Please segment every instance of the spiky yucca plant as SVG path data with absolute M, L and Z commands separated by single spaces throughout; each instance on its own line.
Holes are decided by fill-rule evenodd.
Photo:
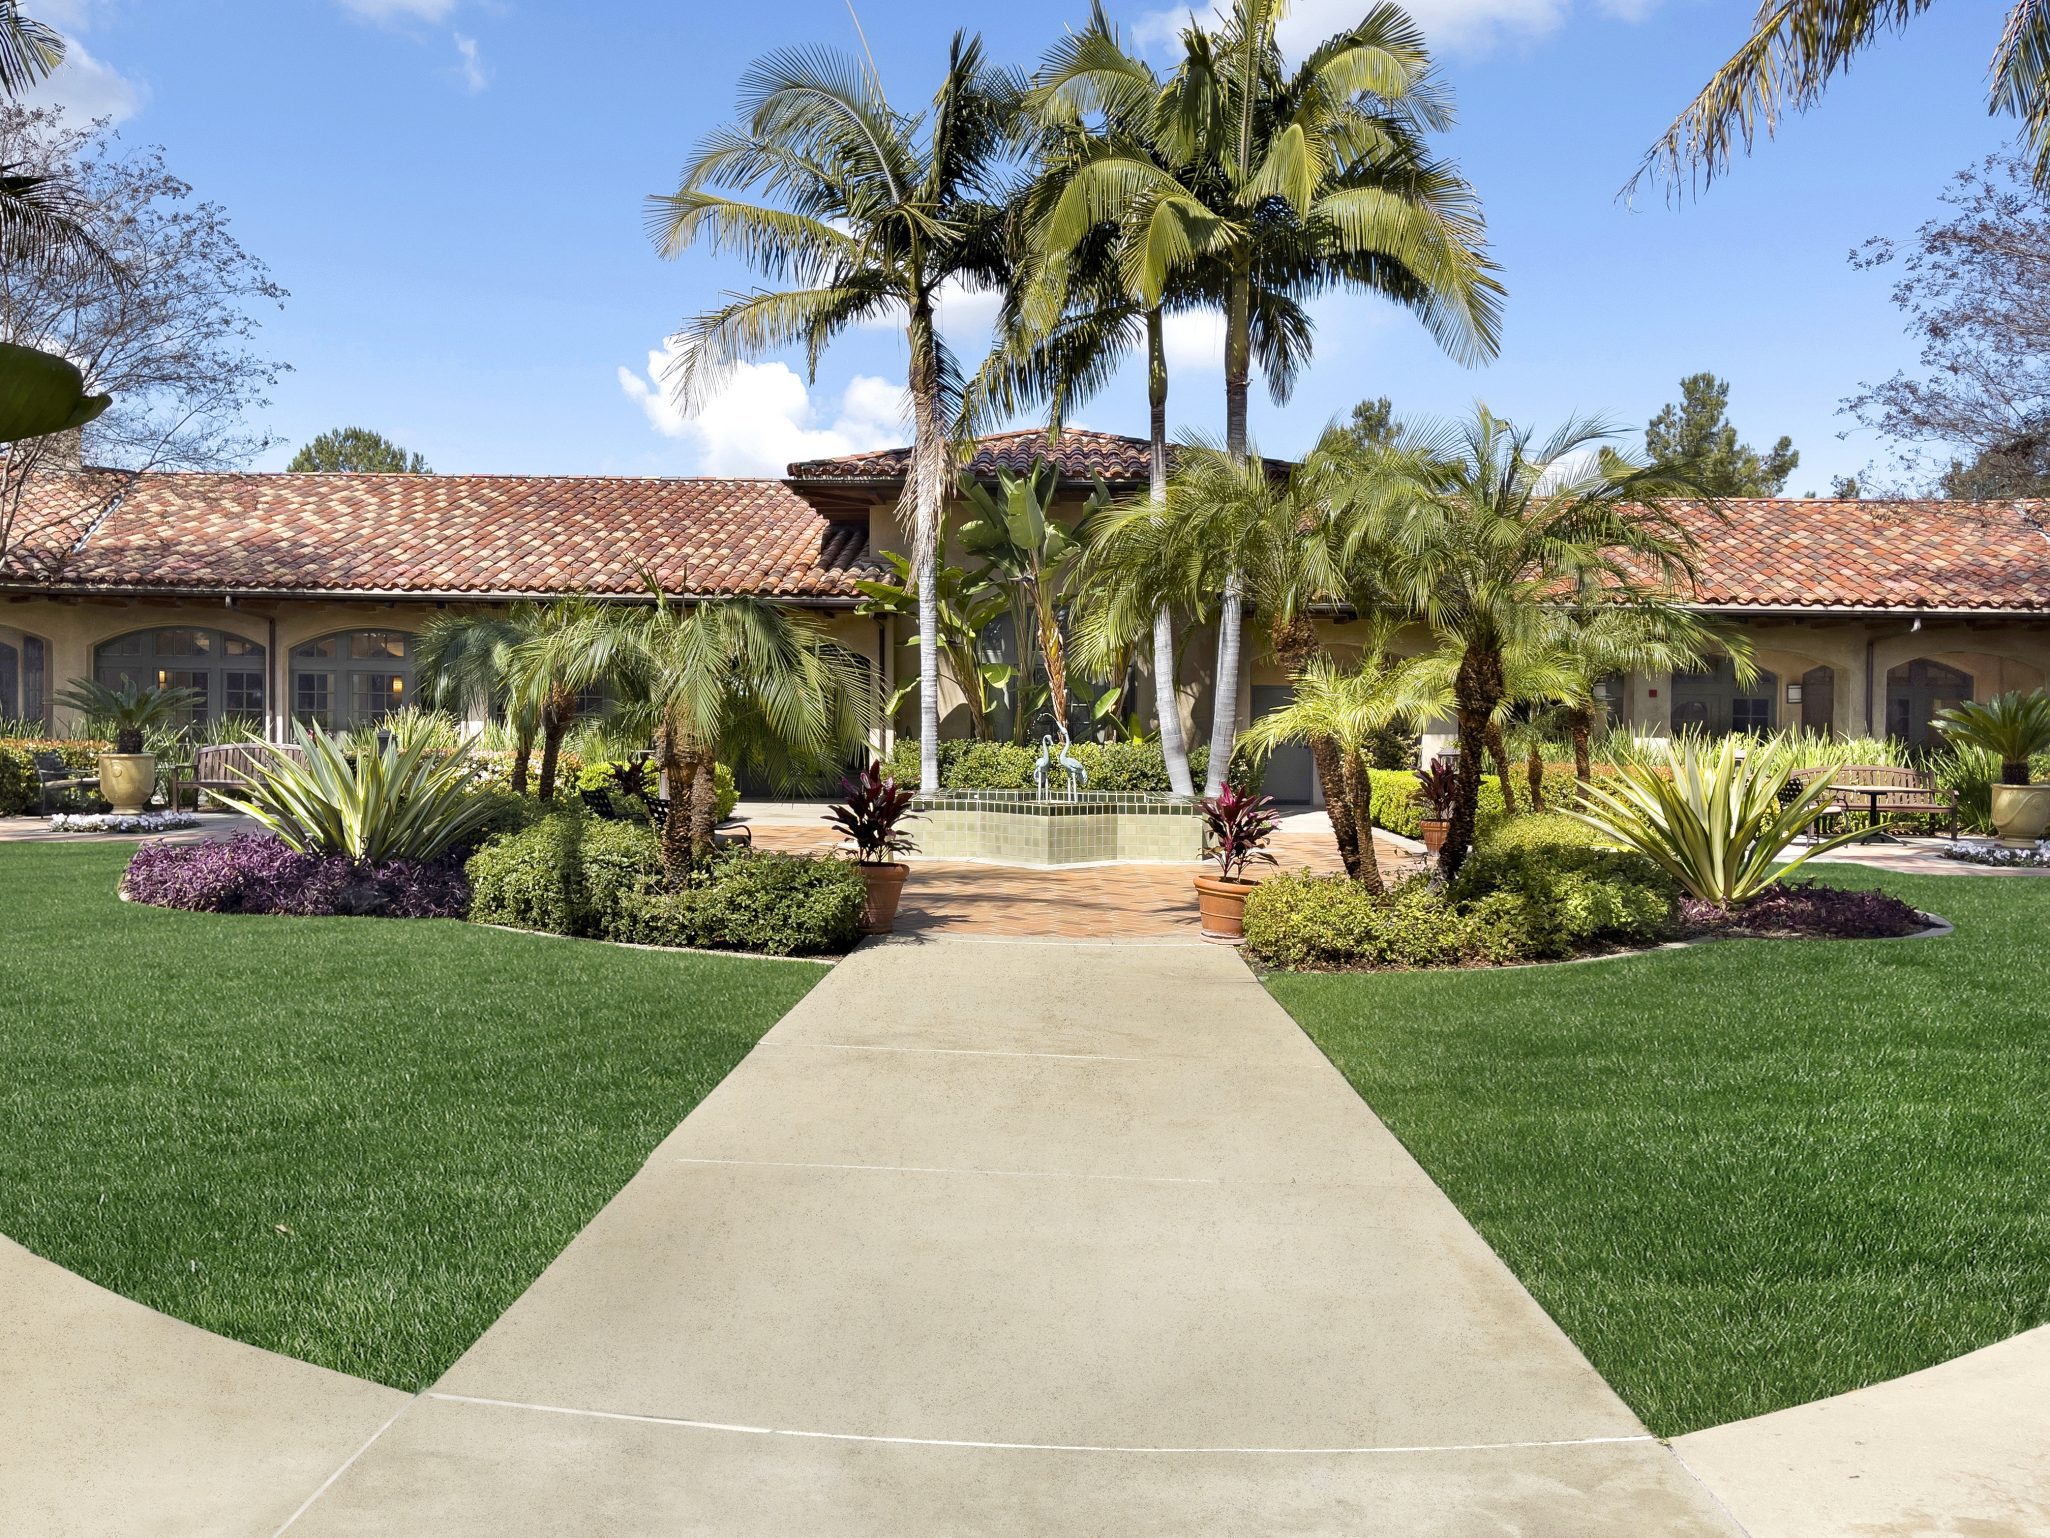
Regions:
M 1782 802 L 1790 771 L 1754 756 L 1738 758 L 1738 738 L 1730 737 L 1711 753 L 1689 744 L 1670 751 L 1669 776 L 1641 764 L 1626 765 L 1616 777 L 1582 786 L 1582 806 L 1565 813 L 1617 844 L 1648 857 L 1698 900 L 1729 909 L 1750 900 L 1807 860 L 1864 833 L 1857 828 L 1813 844 L 1775 871 L 1790 843 L 1817 817 L 1831 793 L 1826 776 L 1818 776 Z
M 493 810 L 487 799 L 475 795 L 467 744 L 454 751 L 437 750 L 427 736 L 348 757 L 341 742 L 317 727 L 293 729 L 306 758 L 303 765 L 279 754 L 257 768 L 243 794 L 211 792 L 219 802 L 250 816 L 296 851 L 344 856 L 368 865 L 398 859 L 430 861 L 482 826 Z

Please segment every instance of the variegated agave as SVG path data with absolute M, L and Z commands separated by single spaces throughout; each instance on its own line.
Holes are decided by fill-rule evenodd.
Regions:
M 428 861 L 442 855 L 492 815 L 488 800 L 475 794 L 467 743 L 453 751 L 436 749 L 425 735 L 402 747 L 395 743 L 349 755 L 342 744 L 317 727 L 293 729 L 306 758 L 303 764 L 277 753 L 255 770 L 243 794 L 213 792 L 218 801 L 250 816 L 296 851 L 312 854 L 339 855 L 370 864 L 399 860 Z

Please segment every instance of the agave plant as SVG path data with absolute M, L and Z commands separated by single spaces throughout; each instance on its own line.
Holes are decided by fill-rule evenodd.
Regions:
M 1696 900 L 1726 908 L 1744 904 L 1810 858 L 1862 835 L 1857 828 L 1811 845 L 1775 871 L 1790 843 L 1819 815 L 1831 794 L 1827 776 L 1818 776 L 1785 796 L 1790 770 L 1738 754 L 1738 740 L 1732 736 L 1711 753 L 1691 744 L 1671 749 L 1667 775 L 1642 764 L 1627 765 L 1613 778 L 1582 787 L 1582 805 L 1565 812 L 1607 839 L 1642 854 L 1666 871 Z
M 172 726 L 178 714 L 201 702 L 203 695 L 191 688 L 142 685 L 127 680 L 115 687 L 89 678 L 77 678 L 57 696 L 58 702 L 80 713 L 87 721 L 112 727 L 116 753 L 133 755 L 145 752 L 145 735 L 154 729 Z
M 1963 701 L 1937 713 L 1932 722 L 1953 745 L 1986 751 L 2000 759 L 2000 782 L 2007 784 L 2028 784 L 2030 758 L 2050 749 L 2050 695 L 2038 691 L 2031 693 L 2010 692 L 1984 702 Z
M 397 860 L 431 861 L 480 828 L 493 813 L 490 801 L 474 794 L 467 744 L 454 751 L 437 750 L 424 734 L 403 747 L 395 743 L 349 757 L 342 742 L 316 727 L 294 729 L 305 758 L 303 764 L 278 754 L 256 769 L 242 795 L 213 791 L 216 800 L 255 819 L 293 849 L 306 853 L 343 856 L 368 865 Z

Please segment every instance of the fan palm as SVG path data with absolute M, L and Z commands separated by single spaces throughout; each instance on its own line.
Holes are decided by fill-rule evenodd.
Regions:
M 1785 113 L 1804 111 L 1819 102 L 1829 83 L 1884 34 L 1900 32 L 1930 8 L 1934 0 L 1767 0 L 1758 7 L 1751 36 L 1718 70 L 1647 155 L 1631 186 L 1654 174 L 1676 181 L 1693 171 L 1706 182 L 1725 169 L 1738 145 L 1748 152 L 1760 128 L 1770 138 Z M 2008 8 L 1989 66 L 1989 113 L 2018 117 L 2038 187 L 2050 187 L 2050 0 L 2015 0 Z
M 1413 616 L 1432 628 L 1444 650 L 1457 658 L 1451 690 L 1459 753 L 1459 792 L 1441 858 L 1446 874 L 1455 874 L 1471 844 L 1479 779 L 1490 730 L 1510 692 L 1504 653 L 1531 634 L 1535 616 L 1547 605 L 1590 604 L 1621 594 L 1670 591 L 1693 578 L 1691 534 L 1665 504 L 1672 497 L 1700 497 L 1700 488 L 1677 470 L 1639 465 L 1608 446 L 1614 431 L 1596 421 L 1571 420 L 1543 441 L 1481 407 L 1465 422 L 1411 432 L 1392 454 L 1374 457 L 1361 467 L 1343 513 L 1358 529 L 1357 554 L 1377 576 L 1379 587 L 1361 606 Z
M 905 325 L 913 446 L 904 494 L 913 514 L 912 560 L 918 588 L 921 775 L 925 789 L 938 789 L 938 628 L 934 572 L 951 469 L 948 428 L 960 415 L 961 374 L 936 325 L 941 287 L 997 288 L 1009 277 L 1002 178 L 1022 80 L 986 63 L 980 41 L 957 33 L 930 111 L 908 115 L 891 104 L 874 69 L 829 50 L 782 50 L 757 61 L 741 82 L 739 124 L 713 133 L 683 171 L 677 191 L 648 200 L 648 229 L 664 256 L 677 256 L 702 237 L 716 250 L 734 249 L 784 288 L 741 294 L 685 323 L 671 382 L 682 407 L 694 411 L 732 363 L 801 345 L 812 374 L 830 341 L 863 322 L 900 317 Z M 727 193 L 757 190 L 765 201 L 749 202 Z
M 710 852 L 717 815 L 715 771 L 720 762 L 781 781 L 858 750 L 875 716 L 866 673 L 854 656 L 833 643 L 815 619 L 748 596 L 682 602 L 658 593 L 651 604 L 594 607 L 540 642 L 552 672 L 576 688 L 603 679 L 615 690 L 618 730 L 652 736 L 671 805 L 663 832 L 663 859 L 672 876 L 681 880 Z

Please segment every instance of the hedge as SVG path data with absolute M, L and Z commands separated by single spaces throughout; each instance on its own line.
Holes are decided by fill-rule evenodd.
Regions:
M 1418 782 L 1413 770 L 1371 770 L 1374 825 L 1402 836 L 1419 838 L 1422 807 L 1417 798 Z M 1547 811 L 1570 805 L 1578 785 L 1570 765 L 1547 764 L 1543 772 L 1542 785 Z M 1477 827 L 1485 829 L 1503 818 L 1503 803 L 1497 775 L 1483 775 L 1477 794 Z M 1519 813 L 1529 812 L 1527 779 L 1520 766 L 1512 772 L 1512 784 Z
M 790 956 L 844 950 L 859 938 L 866 883 L 853 863 L 835 858 L 723 849 L 682 889 L 667 884 L 658 833 L 644 824 L 599 819 L 567 806 L 523 830 L 490 841 L 467 864 L 472 891 L 471 920 L 570 935 L 653 944 L 738 949 Z
M 948 790 L 1029 790 L 1035 788 L 1034 771 L 1041 748 L 975 739 L 946 739 L 940 744 L 941 786 Z M 1088 790 L 1168 793 L 1171 789 L 1162 748 L 1156 739 L 1140 742 L 1076 742 L 1070 752 L 1088 773 Z M 885 771 L 901 784 L 916 785 L 920 777 L 920 746 L 916 737 L 900 737 L 885 763 Z M 1200 788 L 1208 767 L 1208 744 L 1192 748 L 1189 755 L 1192 775 Z M 1242 787 L 1257 786 L 1260 770 L 1242 759 L 1232 779 Z
M 98 755 L 112 748 L 109 742 L 87 739 L 33 739 L 16 738 L 0 740 L 0 816 L 37 812 L 40 808 L 40 787 L 33 756 L 40 752 L 57 751 L 68 768 L 87 774 L 95 773 Z M 97 802 L 97 798 L 75 794 L 66 799 Z
M 1502 914 L 1474 911 L 1457 904 L 1426 878 L 1414 878 L 1381 895 L 1346 877 L 1294 872 L 1264 879 L 1247 898 L 1244 925 L 1246 952 L 1267 965 L 1292 969 L 1433 968 L 1512 962 L 1522 955 L 1512 921 Z
M 1487 905 L 1515 927 L 1523 953 L 1536 958 L 1565 956 L 1595 944 L 1648 942 L 1663 937 L 1671 929 L 1681 893 L 1673 881 L 1652 862 L 1637 854 L 1606 847 L 1591 829 L 1567 816 L 1548 812 L 1504 820 L 1478 838 L 1451 889 L 1455 900 Z

